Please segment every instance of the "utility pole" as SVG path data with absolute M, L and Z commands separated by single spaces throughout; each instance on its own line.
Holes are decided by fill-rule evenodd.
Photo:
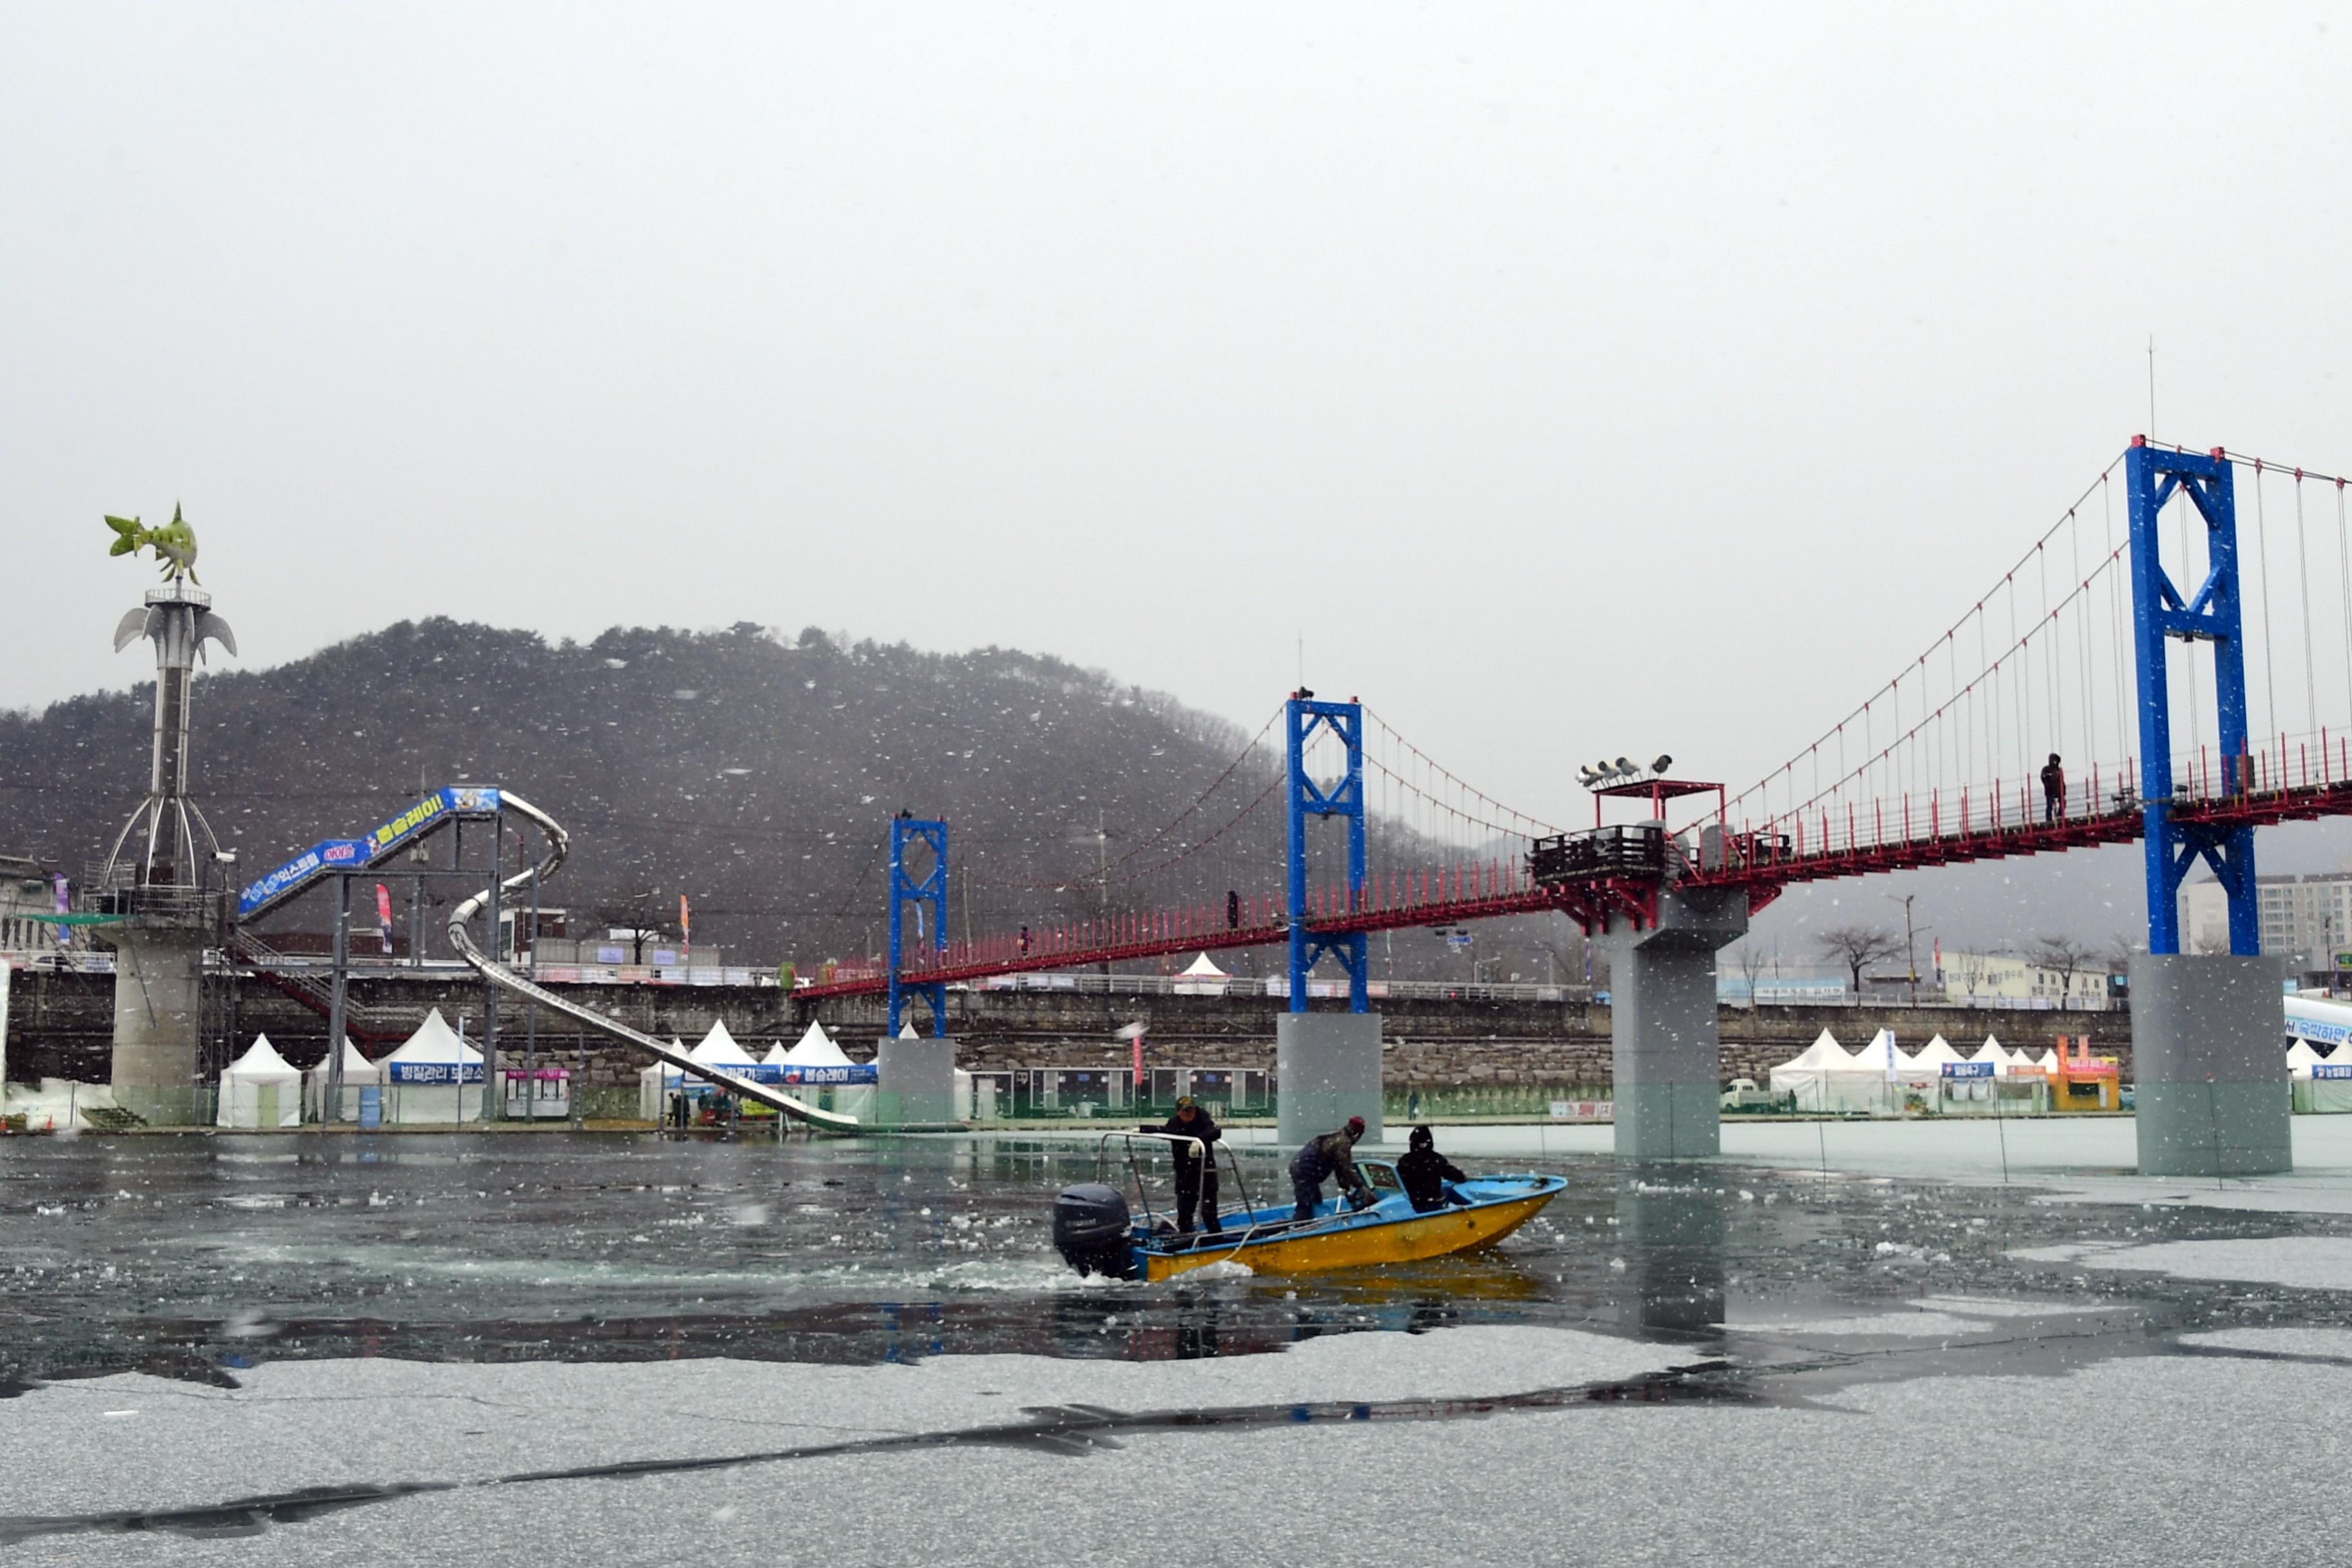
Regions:
M 1916 895 L 1906 894 L 1896 900 L 1895 895 L 1883 895 L 1892 901 L 1900 901 L 1905 909 L 1906 929 L 1906 963 L 1910 1004 L 1915 1009 L 1918 1005 L 1917 976 L 1916 958 L 1916 933 L 1913 923 L 1913 902 Z

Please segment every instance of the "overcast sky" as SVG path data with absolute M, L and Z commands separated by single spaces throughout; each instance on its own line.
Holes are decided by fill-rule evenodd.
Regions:
M 397 619 L 442 614 L 582 637 L 616 622 L 834 627 L 940 649 L 1010 644 L 1091 664 L 1255 726 L 1296 680 L 1365 700 L 1458 771 L 1528 809 L 1572 816 L 1576 760 L 1668 749 L 1689 773 L 1746 783 L 1810 738 L 1954 616 L 2147 420 L 2146 341 L 2156 334 L 2159 435 L 2320 466 L 2352 464 L 2347 15 L 2312 7 L 1924 9 L 1628 6 L 114 6 L 0 4 L 0 521 L 7 545 L 0 705 L 23 706 L 143 677 L 149 657 L 108 645 L 152 570 L 106 558 L 100 513 L 186 514 L 203 536 L 203 577 L 257 668 Z

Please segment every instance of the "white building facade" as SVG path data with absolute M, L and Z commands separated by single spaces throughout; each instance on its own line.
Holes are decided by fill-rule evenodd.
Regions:
M 2299 876 L 2257 877 L 2261 952 L 2287 961 L 2298 971 L 2336 969 L 2335 953 L 2352 952 L 2352 870 Z M 2182 950 L 2193 953 L 2227 953 L 2230 950 L 2227 898 L 2220 883 L 2210 877 L 2184 883 L 2179 895 Z

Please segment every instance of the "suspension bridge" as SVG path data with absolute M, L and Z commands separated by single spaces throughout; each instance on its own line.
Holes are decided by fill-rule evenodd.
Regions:
M 1557 912 L 1610 945 L 1615 968 L 1620 1152 L 1706 1153 L 1716 1149 L 1712 955 L 1789 885 L 2137 841 L 2146 845 L 2150 968 L 2134 980 L 2144 1168 L 2283 1169 L 2285 1096 L 2246 1076 L 2279 1037 L 2277 974 L 2260 964 L 2252 834 L 2261 826 L 2352 813 L 2352 543 L 2344 477 L 2216 448 L 2200 452 L 2136 437 L 1919 653 L 1775 770 L 1738 792 L 1621 761 L 1585 770 L 1594 825 L 1572 829 L 1496 800 L 1429 756 L 1362 703 L 1294 692 L 1192 805 L 1096 874 L 1014 886 L 1038 897 L 1037 920 L 964 941 L 950 939 L 948 823 L 900 816 L 889 837 L 889 951 L 885 963 L 800 989 L 803 999 L 887 994 L 892 1033 L 918 998 L 944 1034 L 948 986 L 1019 972 L 1132 963 L 1209 949 L 1286 947 L 1291 1017 L 1276 1061 L 1305 1115 L 1362 1103 L 1360 1061 L 1367 1038 L 1310 1011 L 1308 975 L 1327 962 L 1346 978 L 1349 1013 L 1369 1013 L 1367 938 L 1385 931 Z M 2177 889 L 2199 862 L 2210 867 L 2229 896 L 2232 954 L 2180 969 Z M 1203 880 L 1229 886 L 1223 900 L 1150 902 L 1154 882 Z M 1313 828 L 1334 818 L 1346 843 L 1317 854 Z M 1075 919 L 1060 911 L 1090 896 L 1097 908 Z M 1377 1115 L 1377 1023 L 1370 1035 Z

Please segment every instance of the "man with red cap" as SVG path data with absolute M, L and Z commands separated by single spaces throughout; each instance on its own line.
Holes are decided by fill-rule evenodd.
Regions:
M 1290 1164 L 1296 1203 L 1294 1219 L 1312 1219 L 1321 1196 L 1321 1184 L 1327 1177 L 1337 1176 L 1343 1191 L 1361 1205 L 1374 1202 L 1374 1195 L 1357 1170 L 1351 1150 L 1366 1131 L 1366 1121 L 1360 1116 L 1351 1116 L 1341 1130 L 1317 1137 L 1303 1145 Z

